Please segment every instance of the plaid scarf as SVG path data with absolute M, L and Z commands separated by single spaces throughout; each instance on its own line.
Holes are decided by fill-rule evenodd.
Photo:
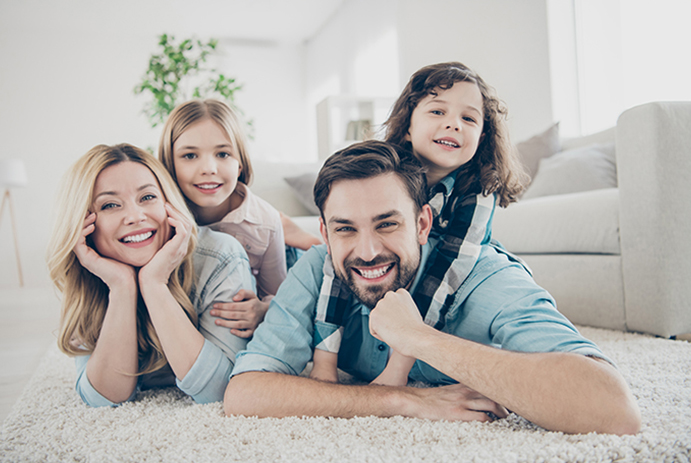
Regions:
M 439 330 L 443 328 L 446 314 L 453 303 L 455 294 L 472 270 L 479 256 L 482 245 L 489 243 L 491 235 L 490 220 L 494 210 L 496 200 L 494 195 L 486 196 L 480 194 L 467 196 L 463 198 L 451 198 L 443 191 L 435 191 L 430 203 L 434 213 L 434 221 L 432 235 L 438 237 L 439 241 L 430 254 L 422 276 L 412 296 L 426 324 L 434 327 Z M 352 301 L 352 293 L 345 282 L 335 276 L 331 259 L 327 254 L 323 267 L 324 277 L 319 296 L 315 320 L 320 322 L 321 328 L 315 339 L 315 347 L 332 352 L 338 352 L 345 314 Z M 330 332 L 322 327 L 332 325 Z

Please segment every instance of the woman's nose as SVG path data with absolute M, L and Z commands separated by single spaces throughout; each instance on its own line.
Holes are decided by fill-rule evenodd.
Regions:
M 124 220 L 126 224 L 135 224 L 143 221 L 147 218 L 143 207 L 137 205 L 133 205 L 126 208 Z

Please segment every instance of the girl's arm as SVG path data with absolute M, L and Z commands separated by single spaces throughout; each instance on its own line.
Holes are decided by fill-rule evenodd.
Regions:
M 138 360 L 137 327 L 136 315 L 138 294 L 135 269 L 129 266 L 101 256 L 86 244 L 86 237 L 94 231 L 96 215 L 92 213 L 85 219 L 83 232 L 74 249 L 75 254 L 82 266 L 101 279 L 109 287 L 109 301 L 97 343 L 86 365 L 86 378 L 93 389 L 105 398 L 114 403 L 120 403 L 131 397 L 137 384 Z
M 139 287 L 145 304 L 168 361 L 176 377 L 180 379 L 185 377 L 196 361 L 204 345 L 204 339 L 172 294 L 168 287 L 169 278 L 172 272 L 176 270 L 186 255 L 191 231 L 193 225 L 170 205 L 166 204 L 169 225 L 175 229 L 175 234 L 139 272 Z

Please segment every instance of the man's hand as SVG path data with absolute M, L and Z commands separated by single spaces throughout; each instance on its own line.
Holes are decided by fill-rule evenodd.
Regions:
M 262 322 L 270 304 L 270 300 L 262 301 L 252 291 L 241 289 L 233 298 L 233 302 L 220 302 L 214 303 L 213 308 L 209 313 L 213 316 L 220 317 L 216 322 L 216 324 L 230 329 L 231 333 L 239 337 L 248 338 L 252 336 L 258 325 Z
M 409 391 L 415 391 L 419 396 L 421 401 L 418 408 L 408 416 L 437 420 L 462 421 L 493 421 L 494 417 L 501 418 L 508 416 L 508 412 L 505 408 L 475 391 L 461 384 L 455 384 L 446 386 L 427 388 L 408 388 Z
M 369 321 L 370 333 L 376 338 L 384 342 L 396 351 L 405 356 L 415 357 L 414 353 L 410 351 L 410 339 L 429 329 L 422 319 L 413 299 L 408 291 L 404 289 L 399 289 L 394 292 L 388 292 L 377 304 L 370 314 Z

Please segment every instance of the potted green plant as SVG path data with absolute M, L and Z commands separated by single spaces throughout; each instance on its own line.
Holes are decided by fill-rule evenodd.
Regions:
M 205 98 L 212 97 L 223 99 L 242 114 L 244 113 L 234 104 L 235 94 L 243 87 L 233 78 L 227 76 L 213 68 L 207 67 L 207 58 L 216 51 L 218 42 L 215 38 L 205 42 L 198 39 L 185 39 L 177 43 L 172 35 L 162 34 L 159 38 L 159 51 L 150 57 L 148 68 L 141 81 L 134 89 L 134 94 L 147 94 L 151 97 L 145 104 L 143 112 L 147 115 L 152 128 L 163 123 L 172 110 L 179 104 L 193 98 Z M 247 122 L 251 130 L 251 121 Z

